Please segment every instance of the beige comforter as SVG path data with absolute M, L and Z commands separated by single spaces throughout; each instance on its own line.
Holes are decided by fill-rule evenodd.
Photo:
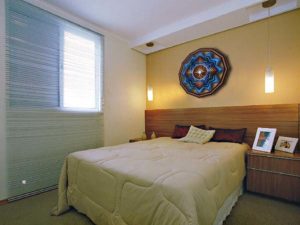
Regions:
M 169 138 L 160 138 L 152 140 L 77 152 L 70 154 L 66 159 L 62 171 L 59 183 L 59 198 L 57 207 L 51 213 L 58 215 L 66 211 L 71 206 L 90 217 L 97 224 L 126 225 L 142 225 L 146 224 L 161 225 L 207 225 L 213 223 L 219 209 L 225 200 L 241 183 L 245 174 L 244 156 L 248 146 L 244 144 L 222 143 L 211 142 L 204 145 L 180 142 Z

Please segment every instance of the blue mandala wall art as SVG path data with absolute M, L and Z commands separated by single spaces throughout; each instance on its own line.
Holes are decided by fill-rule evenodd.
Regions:
M 204 97 L 213 94 L 216 90 L 220 88 L 224 82 L 227 75 L 228 75 L 230 68 L 229 62 L 226 56 L 218 50 L 210 48 L 201 48 L 189 54 L 182 63 L 179 74 L 180 83 L 184 90 L 189 94 L 198 97 Z

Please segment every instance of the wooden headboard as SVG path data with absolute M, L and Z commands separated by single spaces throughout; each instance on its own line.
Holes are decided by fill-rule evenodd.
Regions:
M 251 146 L 253 144 L 256 132 L 258 127 L 277 128 L 277 136 L 299 137 L 299 104 L 282 104 L 278 105 L 266 105 L 244 106 L 222 107 L 198 108 L 174 109 L 145 110 L 145 127 L 147 135 L 150 135 L 152 131 L 155 131 L 156 135 L 160 137 L 165 136 L 172 136 L 175 124 L 186 125 L 198 125 L 203 124 L 208 127 L 210 126 L 218 128 L 247 128 L 247 133 L 245 141 Z

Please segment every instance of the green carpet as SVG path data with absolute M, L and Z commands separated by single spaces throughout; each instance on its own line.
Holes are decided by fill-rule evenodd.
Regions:
M 56 203 L 57 197 L 57 190 L 53 191 L 8 204 L 0 207 L 0 225 L 92 225 L 93 223 L 85 216 L 72 210 L 58 217 L 50 216 L 49 213 L 52 208 Z M 300 206 L 248 193 L 242 195 L 224 224 L 227 225 L 300 225 Z

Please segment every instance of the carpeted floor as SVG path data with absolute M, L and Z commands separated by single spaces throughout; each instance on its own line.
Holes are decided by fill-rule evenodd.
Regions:
M 93 223 L 85 216 L 73 210 L 58 217 L 49 216 L 49 212 L 56 203 L 57 197 L 57 190 L 53 191 L 8 204 L 0 207 L 0 225 L 92 225 Z M 227 225 L 300 225 L 300 206 L 248 193 L 242 195 L 224 224 Z

